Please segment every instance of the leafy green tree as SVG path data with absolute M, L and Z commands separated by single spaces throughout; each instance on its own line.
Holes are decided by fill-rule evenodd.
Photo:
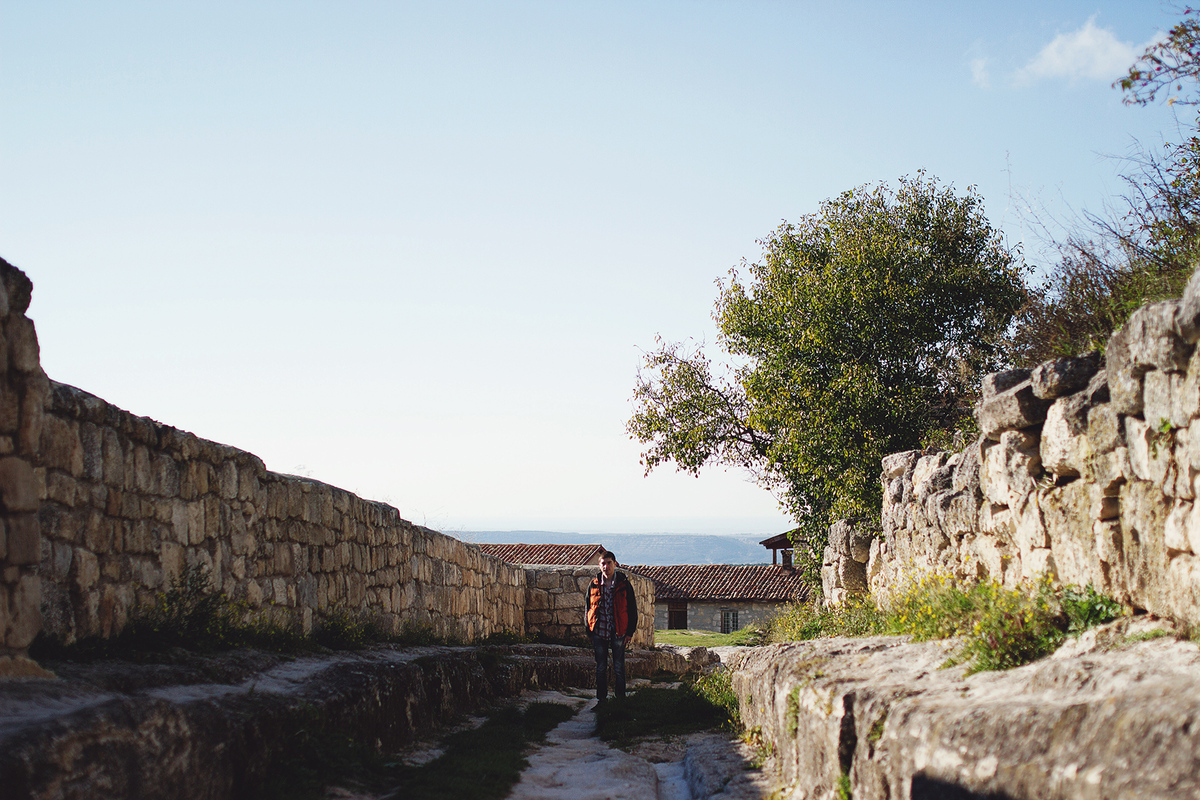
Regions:
M 742 467 L 777 495 L 800 525 L 797 546 L 814 578 L 828 526 L 834 519 L 879 514 L 881 456 L 916 447 L 970 419 L 970 404 L 982 373 L 997 367 L 1001 336 L 1024 297 L 1020 263 L 986 219 L 974 189 L 960 195 L 922 173 L 891 188 L 885 185 L 857 187 L 822 203 L 818 212 L 781 226 L 762 242 L 762 259 L 734 270 L 722 284 L 714 312 L 721 346 L 732 362 L 719 376 L 701 349 L 661 342 L 646 358 L 636 385 L 628 432 L 646 446 L 642 456 L 647 472 L 668 461 L 693 474 L 710 462 Z

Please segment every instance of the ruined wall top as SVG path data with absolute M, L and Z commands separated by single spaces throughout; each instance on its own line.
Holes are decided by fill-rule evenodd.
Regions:
M 1111 338 L 1104 353 L 1057 359 L 1031 369 L 995 373 L 985 378 L 976 414 L 983 435 L 962 452 L 909 451 L 883 458 L 883 534 L 871 544 L 866 573 L 871 592 L 888 593 L 922 570 L 948 571 L 961 579 L 993 579 L 1011 586 L 1046 573 L 1063 584 L 1091 585 L 1134 607 L 1197 625 L 1200 619 L 1200 400 L 1200 271 L 1193 275 L 1182 299 L 1149 304 L 1137 310 Z

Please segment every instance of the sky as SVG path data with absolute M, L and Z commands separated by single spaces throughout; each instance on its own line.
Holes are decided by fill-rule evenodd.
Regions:
M 735 470 L 708 467 L 697 478 L 663 467 L 644 477 L 638 444 L 624 432 L 639 362 L 656 340 L 714 342 L 715 281 L 761 252 L 757 241 L 846 189 L 925 171 L 961 191 L 977 186 L 990 219 L 1035 264 L 1043 255 L 1036 224 L 1102 208 L 1120 189 L 1120 156 L 1178 130 L 1170 107 L 1127 108 L 1111 84 L 1178 15 L 1168 6 L 1122 2 L 865 2 L 841 4 L 755 0 L 320 2 L 79 2 L 0 0 L 0 256 L 29 274 L 43 366 L 50 378 L 77 386 L 127 410 L 259 455 L 271 470 L 308 476 L 396 506 L 406 519 L 452 533 L 488 529 L 773 535 L 792 526 L 772 495 Z

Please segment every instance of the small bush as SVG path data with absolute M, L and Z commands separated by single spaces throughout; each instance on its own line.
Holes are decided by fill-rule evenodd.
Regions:
M 313 639 L 321 646 L 336 650 L 358 650 L 387 638 L 378 621 L 369 615 L 353 613 L 343 608 L 339 608 L 327 613 L 314 632 Z
M 856 596 L 828 610 L 817 604 L 797 604 L 783 608 L 769 624 L 770 641 L 803 640 L 825 636 L 910 635 L 917 641 L 961 637 L 963 645 L 951 662 L 968 665 L 969 672 L 1012 668 L 1040 658 L 1056 649 L 1066 637 L 1114 619 L 1121 611 L 1121 605 L 1090 587 L 1055 587 L 1046 579 L 1035 585 L 1009 590 L 992 581 L 963 586 L 943 574 L 925 575 L 894 593 L 883 606 L 868 596 Z

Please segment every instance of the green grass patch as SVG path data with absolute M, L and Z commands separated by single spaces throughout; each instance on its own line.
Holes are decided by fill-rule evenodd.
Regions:
M 991 581 L 962 586 L 946 576 L 936 574 L 923 577 L 894 594 L 884 606 L 869 596 L 855 596 L 828 610 L 818 603 L 796 604 L 785 607 L 768 623 L 768 641 L 796 641 L 828 636 L 911 635 L 916 641 L 960 637 L 963 646 L 949 663 L 967 665 L 969 672 L 1006 669 L 1028 663 L 1054 651 L 1067 637 L 1116 618 L 1122 611 L 1120 604 L 1089 587 L 1057 587 L 1044 580 L 1034 585 L 1009 590 Z
M 1126 636 L 1124 641 L 1129 644 L 1161 638 L 1175 636 L 1175 634 L 1171 631 L 1160 628 L 1136 633 Z
M 655 687 L 646 687 L 630 695 L 622 702 L 610 701 L 597 711 L 597 735 L 619 748 L 627 748 L 647 738 L 683 735 L 713 729 L 737 729 L 736 703 L 725 670 L 715 670 L 726 674 L 706 681 L 702 677 L 694 684 L 672 689 Z
M 444 742 L 445 754 L 421 767 L 402 767 L 397 773 L 392 796 L 414 800 L 455 799 L 467 797 L 483 800 L 500 800 L 507 796 L 528 764 L 526 753 L 529 747 L 541 743 L 548 732 L 575 713 L 571 707 L 554 703 L 532 703 L 523 710 L 511 706 L 495 713 L 479 728 L 454 734 Z
M 706 647 L 727 646 L 755 646 L 765 642 L 766 632 L 763 628 L 751 625 L 729 634 L 722 634 L 714 632 L 688 629 L 655 630 L 655 642 L 659 644 L 667 644 L 683 646 L 702 646 Z
M 324 800 L 329 785 L 409 800 L 476 798 L 483 800 L 500 800 L 507 796 L 528 764 L 525 752 L 545 739 L 546 733 L 575 713 L 572 707 L 554 703 L 532 703 L 523 709 L 511 705 L 493 712 L 481 727 L 452 734 L 443 741 L 443 755 L 421 766 L 409 766 L 381 754 L 350 737 L 322 732 L 314 718 L 312 727 L 300 725 L 287 748 L 287 756 L 279 760 L 253 794 L 266 800 Z

